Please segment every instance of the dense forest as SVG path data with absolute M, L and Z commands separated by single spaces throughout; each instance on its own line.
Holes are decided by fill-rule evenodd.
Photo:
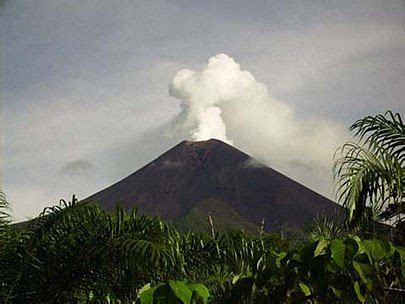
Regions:
M 336 152 L 334 170 L 338 199 L 347 210 L 346 222 L 341 224 L 329 218 L 319 217 L 305 230 L 303 239 L 286 239 L 275 233 L 267 233 L 260 229 L 255 236 L 241 231 L 222 233 L 216 231 L 214 222 L 206 219 L 212 233 L 183 232 L 158 218 L 139 214 L 136 208 L 128 212 L 118 205 L 115 212 L 106 212 L 96 204 L 78 202 L 75 197 L 69 202 L 61 200 L 59 205 L 47 208 L 36 218 L 23 225 L 12 225 L 5 195 L 0 197 L 0 302 L 5 303 L 74 303 L 78 302 L 127 303 L 372 303 L 401 303 L 404 299 L 405 258 L 404 233 L 405 128 L 400 115 L 388 112 L 384 115 L 369 116 L 355 122 L 350 128 L 354 133 L 356 141 L 346 143 Z

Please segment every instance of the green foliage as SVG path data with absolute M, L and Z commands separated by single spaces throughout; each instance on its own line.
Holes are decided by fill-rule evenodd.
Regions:
M 309 238 L 314 241 L 323 238 L 330 239 L 344 236 L 345 233 L 343 228 L 339 221 L 333 220 L 323 215 L 318 215 L 315 219 L 311 226 L 309 227 L 308 232 Z
M 344 240 L 340 239 L 333 239 L 330 244 L 331 253 L 331 257 L 333 260 L 339 267 L 344 268 L 345 266 L 345 253 L 346 247 L 344 243 Z
M 401 260 L 402 247 L 395 248 L 391 243 L 375 239 L 362 241 L 357 237 L 348 236 L 342 239 L 324 240 L 309 243 L 300 250 L 295 252 L 281 253 L 261 264 L 261 266 L 248 276 L 243 277 L 244 284 L 236 285 L 241 281 L 233 280 L 233 287 L 240 297 L 248 299 L 247 303 L 287 303 L 311 301 L 317 303 L 354 302 L 359 301 L 371 303 L 393 303 L 401 299 L 400 294 L 389 293 L 385 287 L 394 287 L 401 288 L 403 284 L 403 277 L 401 271 L 405 266 Z M 232 299 L 231 295 L 227 300 Z
M 204 304 L 208 303 L 209 297 L 209 290 L 201 283 L 197 284 L 193 284 L 182 281 L 175 281 L 171 280 L 166 283 L 161 283 L 153 287 L 148 284 L 141 288 L 138 295 L 138 299 L 141 304 L 166 303 L 169 304 L 191 304 L 193 303 Z
M 369 303 L 399 302 L 401 292 L 393 291 L 403 289 L 405 263 L 404 248 L 383 240 L 373 239 L 363 240 L 356 236 L 332 237 L 322 237 L 304 242 L 299 248 L 291 249 L 273 234 L 256 237 L 240 232 L 212 235 L 206 234 L 182 233 L 159 219 L 137 214 L 136 209 L 126 213 L 119 205 L 114 213 L 107 213 L 95 205 L 78 203 L 74 197 L 71 202 L 61 201 L 60 206 L 48 208 L 25 228 L 13 231 L 3 243 L 0 253 L 1 302 L 104 302 L 173 303 L 298 303 L 306 302 L 322 303 L 363 301 Z
M 358 136 L 358 142 L 348 142 L 337 151 L 334 172 L 338 185 L 339 200 L 348 208 L 348 221 L 351 226 L 358 226 L 366 228 L 378 220 L 388 220 L 398 216 L 400 221 L 404 212 L 404 197 L 405 171 L 404 167 L 405 155 L 405 127 L 399 113 L 395 114 L 389 111 L 384 115 L 368 116 L 359 120 L 349 128 Z

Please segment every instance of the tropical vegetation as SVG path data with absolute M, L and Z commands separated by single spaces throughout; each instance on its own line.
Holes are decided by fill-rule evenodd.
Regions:
M 70 202 L 47 209 L 26 227 L 10 230 L 8 240 L 1 245 L 0 273 L 2 302 L 35 303 L 58 302 L 112 302 L 117 301 L 147 303 L 241 303 L 288 303 L 309 301 L 323 303 L 346 301 L 357 301 L 371 303 L 387 303 L 399 300 L 404 277 L 405 249 L 381 238 L 365 240 L 353 235 L 337 238 L 322 237 L 305 243 L 298 248 L 289 248 L 286 243 L 264 234 L 256 237 L 239 232 L 209 235 L 179 232 L 173 227 L 158 219 L 138 214 L 135 209 L 128 213 L 120 207 L 113 213 L 108 213 L 91 204 L 79 204 L 75 198 Z
M 400 303 L 404 300 L 405 254 L 402 239 L 382 232 L 379 227 L 400 227 L 402 221 L 404 170 L 404 128 L 400 115 L 389 113 L 365 118 L 355 123 L 352 128 L 359 137 L 359 141 L 346 144 L 339 150 L 334 167 L 341 201 L 348 211 L 346 228 L 331 219 L 319 216 L 308 230 L 305 240 L 287 240 L 276 234 L 269 234 L 260 229 L 255 236 L 241 231 L 222 233 L 216 231 L 214 222 L 207 220 L 211 233 L 184 232 L 158 218 L 139 214 L 136 208 L 126 212 L 119 204 L 114 212 L 106 212 L 96 204 L 79 202 L 74 196 L 70 202 L 61 200 L 59 205 L 47 208 L 37 217 L 29 222 L 12 225 L 5 196 L 0 195 L 0 303 L 284 303 Z

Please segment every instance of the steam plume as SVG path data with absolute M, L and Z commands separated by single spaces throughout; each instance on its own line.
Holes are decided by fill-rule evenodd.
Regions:
M 331 195 L 332 182 L 330 175 L 334 150 L 346 140 L 346 135 L 345 127 L 327 118 L 318 116 L 299 118 L 292 107 L 272 97 L 266 85 L 257 81 L 251 73 L 242 69 L 236 61 L 226 54 L 219 54 L 209 59 L 206 65 L 199 71 L 194 71 L 187 69 L 180 70 L 174 77 L 170 86 L 170 94 L 181 100 L 182 111 L 171 123 L 175 133 L 186 133 L 192 140 L 206 140 L 210 138 L 216 138 L 235 145 L 299 181 L 321 191 L 324 195 Z
M 182 100 L 182 105 L 186 113 L 186 119 L 185 124 L 190 130 L 190 135 L 193 140 L 206 140 L 212 138 L 216 138 L 231 143 L 233 142 L 227 137 L 226 125 L 222 117 L 222 112 L 221 108 L 222 104 L 238 97 L 255 82 L 254 78 L 249 72 L 240 70 L 240 65 L 226 54 L 220 54 L 210 58 L 205 68 L 201 71 L 197 72 L 187 69 L 181 70 L 177 73 L 172 81 L 170 88 L 171 95 Z

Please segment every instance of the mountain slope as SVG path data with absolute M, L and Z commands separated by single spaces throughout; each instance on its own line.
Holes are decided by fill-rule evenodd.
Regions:
M 191 207 L 190 211 L 185 215 L 174 221 L 174 224 L 181 230 L 186 230 L 190 229 L 194 231 L 205 232 L 210 232 L 210 228 L 208 220 L 208 215 L 210 215 L 213 221 L 216 232 L 217 231 L 227 232 L 241 229 L 250 234 L 257 234 L 260 228 L 256 225 L 245 220 L 234 210 L 227 203 L 217 199 L 209 198 Z
M 139 210 L 143 213 L 160 216 L 166 219 L 176 222 L 193 212 L 204 215 L 215 212 L 215 216 L 226 221 L 230 210 L 234 212 L 233 222 L 239 220 L 251 228 L 259 226 L 264 217 L 266 231 L 278 230 L 280 225 L 299 227 L 310 221 L 319 213 L 331 216 L 342 213 L 342 208 L 328 199 L 274 170 L 265 166 L 255 164 L 248 155 L 229 145 L 218 140 L 212 140 L 197 142 L 183 141 L 144 167 L 115 184 L 89 197 L 84 201 L 93 201 L 99 203 L 105 210 L 113 210 L 116 202 L 120 202 L 124 207 L 129 209 L 135 204 L 139 205 Z M 220 202 L 207 204 L 207 200 Z

